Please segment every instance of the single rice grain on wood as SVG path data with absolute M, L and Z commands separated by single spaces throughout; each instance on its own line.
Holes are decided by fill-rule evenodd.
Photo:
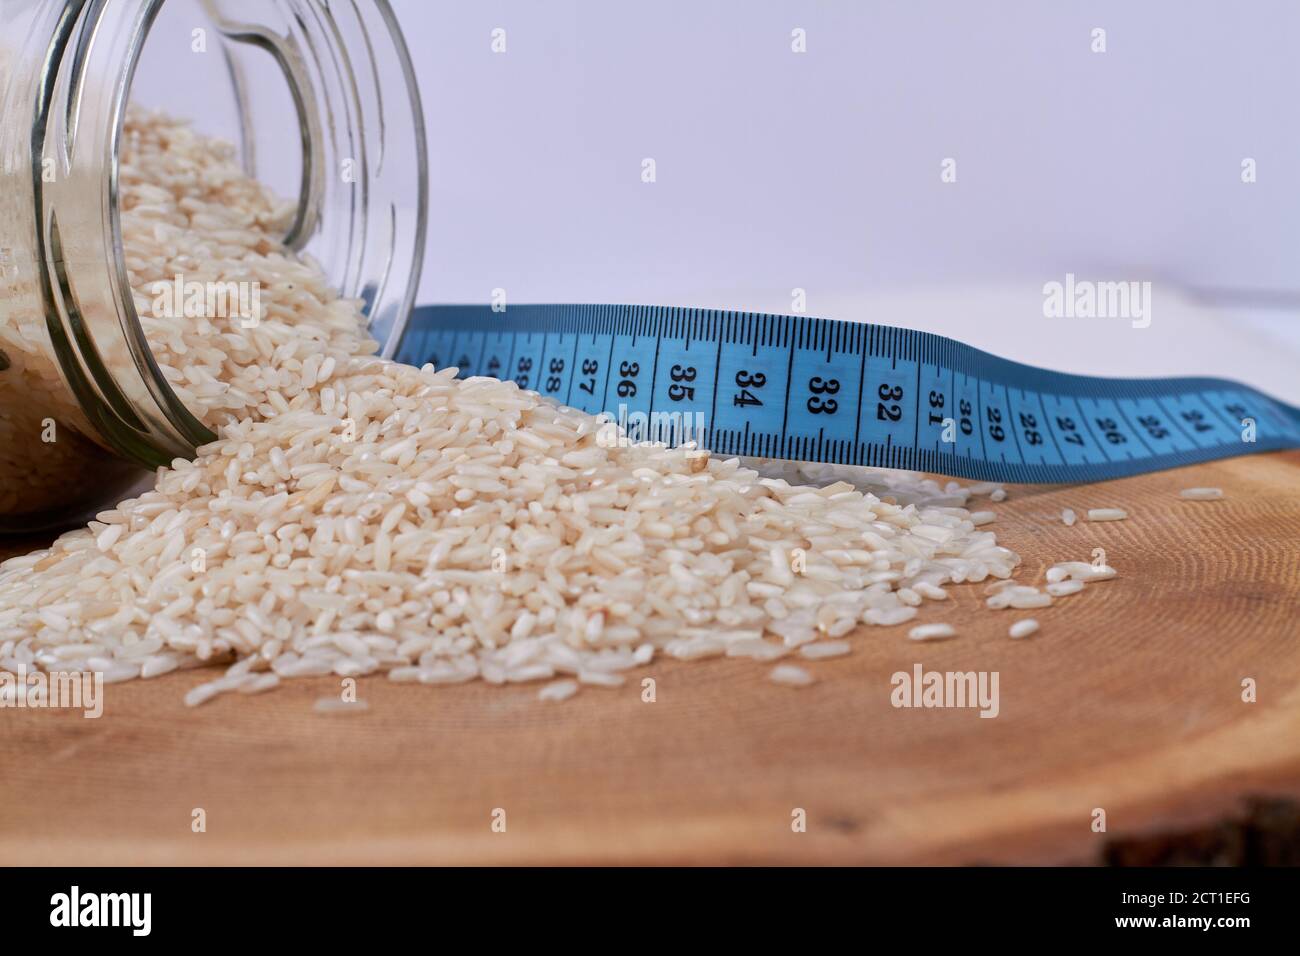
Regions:
M 1020 639 L 1031 635 L 1035 633 L 1039 630 L 1039 624 L 1037 620 L 1032 618 L 1026 618 L 1018 621 L 1012 624 L 1009 629 L 1009 637 L 1016 639 Z

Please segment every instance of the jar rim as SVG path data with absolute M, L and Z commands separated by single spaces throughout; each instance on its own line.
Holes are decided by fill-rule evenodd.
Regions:
M 185 457 L 217 437 L 178 397 L 164 376 L 145 335 L 128 276 L 119 202 L 119 152 L 133 80 L 151 30 L 165 0 L 115 0 L 109 3 L 67 3 L 46 61 L 50 71 L 31 146 L 37 169 L 46 153 L 55 155 L 69 173 L 48 186 L 35 177 L 42 282 L 51 341 L 69 386 L 102 440 L 122 455 L 154 467 Z M 349 254 L 346 268 L 331 276 L 342 296 L 362 299 L 369 322 L 390 356 L 415 298 L 423 257 L 427 219 L 427 152 L 422 108 L 409 53 L 388 0 L 372 0 L 364 15 L 382 27 L 382 37 L 364 36 L 364 48 L 342 52 L 376 57 L 376 45 L 398 69 L 399 104 L 387 89 L 390 109 L 411 108 L 409 145 L 415 153 L 415 207 L 397 238 L 396 175 L 390 162 L 384 181 L 381 161 L 366 166 L 367 178 L 345 198 L 353 212 L 331 238 Z M 324 102 L 299 102 L 299 124 L 304 133 L 304 180 L 309 160 L 327 167 L 337 144 L 309 137 L 309 131 L 345 124 L 321 122 L 310 110 L 333 110 L 325 78 L 307 89 Z M 311 222 L 309 204 L 322 201 L 305 184 L 295 225 L 300 230 Z M 233 35 L 240 25 L 220 24 L 216 3 L 204 4 L 224 39 L 248 39 Z M 372 250 L 374 229 L 393 231 L 391 247 Z M 359 122 L 360 105 L 343 104 L 344 120 Z M 320 30 L 342 44 L 342 31 L 331 21 L 334 30 Z M 377 197 L 391 205 L 377 212 L 368 207 Z M 360 134 L 347 140 L 364 151 L 368 145 Z M 394 222 L 369 222 L 372 211 Z M 305 81 L 285 74 L 291 85 Z M 329 50 L 337 69 L 339 52 Z M 370 126 L 384 130 L 383 118 Z M 284 0 L 292 8 L 302 0 Z M 225 57 L 233 73 L 234 57 Z M 325 183 L 340 193 L 339 183 Z
M 101 440 L 121 454 L 152 466 L 165 464 L 215 437 L 182 403 L 165 380 L 146 339 L 127 275 L 119 205 L 119 150 L 131 82 L 151 26 L 164 0 L 129 0 L 115 4 L 67 4 L 51 38 L 35 108 L 32 142 L 33 169 L 41 169 L 47 157 L 61 173 L 46 183 L 41 175 L 32 176 L 38 220 L 36 250 L 50 341 L 68 385 Z

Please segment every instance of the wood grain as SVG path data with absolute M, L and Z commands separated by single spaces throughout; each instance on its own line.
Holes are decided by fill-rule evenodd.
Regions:
M 108 686 L 103 719 L 50 711 L 0 711 L 0 858 L 13 863 L 851 863 L 1094 862 L 1115 841 L 1203 826 L 1236 813 L 1245 797 L 1300 795 L 1300 452 L 1245 457 L 1091 486 L 1013 489 L 993 528 L 1024 559 L 1019 579 L 1040 582 L 1046 565 L 1103 548 L 1121 576 L 1037 612 L 1040 634 L 1013 642 L 1005 630 L 1022 612 L 985 610 L 981 585 L 958 587 L 947 605 L 927 605 L 925 620 L 950 620 L 961 632 L 955 640 L 918 644 L 905 639 L 906 627 L 863 629 L 849 658 L 807 665 L 820 680 L 805 690 L 773 685 L 766 666 L 741 661 L 657 662 L 643 672 L 657 683 L 657 702 L 641 702 L 639 679 L 618 690 L 587 689 L 563 705 L 536 701 L 536 687 L 417 687 L 363 679 L 364 714 L 315 714 L 313 700 L 338 694 L 337 679 L 296 681 L 267 696 L 222 698 L 192 711 L 180 705 L 184 691 L 205 677 L 194 673 Z M 1001 713 L 983 720 L 972 710 L 901 710 L 890 706 L 890 675 L 917 662 L 928 669 L 999 671 Z M 1061 507 L 1124 506 L 1130 520 L 1065 528 L 1058 519 Z M 1228 497 L 1219 503 L 1182 502 L 1176 491 L 1189 486 L 1220 486 Z M 1258 681 L 1258 703 L 1241 701 L 1241 680 Z M 1096 807 L 1107 810 L 1108 833 L 1089 829 Z M 191 833 L 192 809 L 206 810 L 207 832 Z M 807 833 L 791 832 L 793 809 L 807 811 Z M 491 832 L 493 809 L 506 810 L 506 833 Z

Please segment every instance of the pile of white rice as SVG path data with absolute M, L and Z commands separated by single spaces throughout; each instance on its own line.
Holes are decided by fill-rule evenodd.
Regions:
M 290 676 L 387 674 L 393 680 L 430 683 L 537 681 L 558 677 L 607 686 L 660 653 L 686 659 L 725 655 L 774 660 L 814 642 L 840 639 L 862 624 L 897 625 L 913 619 L 923 601 L 944 599 L 946 583 L 1009 577 L 1019 560 L 965 510 L 970 491 L 900 472 L 781 465 L 785 477 L 823 484 L 805 486 L 683 449 L 601 446 L 598 420 L 492 378 L 454 379 L 455 369 L 416 369 L 375 358 L 356 303 L 334 297 L 317 269 L 282 247 L 285 208 L 242 174 L 228 149 L 162 117 L 136 113 L 128 122 L 122 157 L 122 223 L 137 304 L 161 367 L 181 398 L 221 435 L 195 458 L 159 470 L 155 490 L 122 504 L 44 550 L 0 564 L 0 669 L 99 670 L 112 682 L 216 663 L 230 665 L 221 677 L 190 692 L 190 704 L 228 690 L 261 691 Z M 260 282 L 264 313 L 254 329 L 234 319 L 153 316 L 150 284 L 179 274 L 187 279 Z

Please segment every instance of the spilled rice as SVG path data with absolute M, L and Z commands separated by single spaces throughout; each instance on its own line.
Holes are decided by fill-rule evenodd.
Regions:
M 849 652 L 843 637 L 860 625 L 899 625 L 913 620 L 951 584 L 1010 578 L 1020 558 L 980 529 L 993 514 L 966 510 L 972 495 L 1006 498 L 1001 486 L 942 485 L 911 473 L 778 462 L 754 467 L 667 447 L 610 447 L 599 420 L 492 378 L 455 379 L 455 369 L 414 368 L 376 358 L 357 303 L 335 297 L 317 268 L 281 244 L 288 209 L 240 172 L 231 151 L 162 116 L 130 114 L 120 156 L 122 228 L 137 309 L 161 369 L 180 398 L 220 436 L 194 457 L 158 470 L 153 490 L 110 509 L 46 549 L 0 564 L 0 668 L 100 672 L 111 682 L 220 663 L 225 672 L 189 692 L 190 705 L 230 692 L 260 693 L 296 676 L 377 674 L 423 684 L 541 682 L 540 699 L 559 702 L 587 686 L 619 687 L 623 673 L 663 655 L 686 660 L 728 656 L 775 662 L 792 653 L 812 661 Z M 262 314 L 252 329 L 236 318 L 155 315 L 150 286 L 182 273 L 194 279 L 261 283 Z M 1013 584 L 988 600 L 995 607 L 1047 607 L 1053 595 Z M 802 667 L 778 663 L 770 679 L 799 687 L 814 680 Z M 918 640 L 952 636 L 950 625 L 921 624 L 910 632 Z M 1091 582 L 1096 572 L 1068 563 L 1054 580 Z M 325 698 L 316 711 L 364 710 Z

